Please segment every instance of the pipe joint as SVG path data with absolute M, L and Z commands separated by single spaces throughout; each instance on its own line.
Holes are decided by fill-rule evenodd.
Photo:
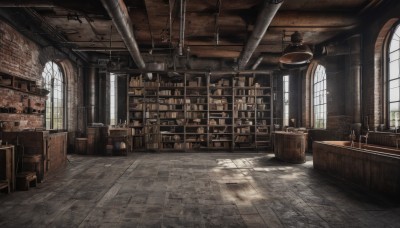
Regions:
M 279 4 L 283 2 L 283 0 L 270 0 L 269 3 L 272 4 Z

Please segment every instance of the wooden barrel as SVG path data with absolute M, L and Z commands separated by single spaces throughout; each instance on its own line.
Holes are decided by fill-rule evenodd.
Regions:
M 286 132 L 274 132 L 274 152 L 276 157 L 281 160 L 292 163 L 305 163 L 306 138 L 307 134 L 302 133 Z
M 87 150 L 88 140 L 87 138 L 76 138 L 75 143 L 75 152 L 78 154 L 87 154 Z

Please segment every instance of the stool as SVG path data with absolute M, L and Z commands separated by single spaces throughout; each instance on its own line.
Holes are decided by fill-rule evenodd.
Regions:
M 361 147 L 362 140 L 364 137 L 365 141 L 365 145 L 367 145 L 368 139 L 369 131 L 364 135 L 360 135 L 359 138 L 359 146 Z
M 1 180 L 0 183 L 0 190 L 6 189 L 6 193 L 9 194 L 10 192 L 10 184 L 8 180 Z
M 397 134 L 393 136 L 394 138 L 395 143 L 396 145 L 396 149 L 399 149 L 399 147 L 400 135 Z
M 29 190 L 30 187 L 36 187 L 37 185 L 37 179 L 36 172 L 21 172 L 16 175 L 16 186 L 17 190 Z
M 42 155 L 38 154 L 26 154 L 24 155 L 22 160 L 24 169 L 21 171 L 35 172 L 37 177 L 39 177 L 37 181 L 40 183 L 42 182 L 41 173 L 40 163 L 42 159 Z

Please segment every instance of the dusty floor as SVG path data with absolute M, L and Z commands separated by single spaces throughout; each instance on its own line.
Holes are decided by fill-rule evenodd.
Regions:
M 359 188 L 312 170 L 311 156 L 305 164 L 298 165 L 288 164 L 275 160 L 271 154 L 241 153 L 200 153 L 186 154 L 182 153 L 156 154 L 144 153 L 142 154 L 131 154 L 127 157 L 88 157 L 77 155 L 69 155 L 70 162 L 67 169 L 26 192 L 15 192 L 9 195 L 0 194 L 0 227 L 186 227 L 400 227 L 400 204 L 363 192 Z

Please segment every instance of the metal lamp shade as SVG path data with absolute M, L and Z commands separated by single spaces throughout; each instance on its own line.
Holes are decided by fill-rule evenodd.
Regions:
M 299 64 L 303 64 L 307 63 L 312 59 L 313 55 L 310 48 L 306 45 L 302 44 L 298 45 L 290 44 L 283 52 L 282 56 L 280 57 L 279 61 L 284 64 L 295 64 L 295 65 Z
M 298 65 L 307 63 L 312 59 L 313 55 L 313 54 L 310 48 L 306 45 L 302 43 L 302 38 L 301 34 L 297 31 L 291 35 L 291 44 L 288 45 L 283 52 L 283 53 L 279 60 L 282 64 L 294 65 Z

